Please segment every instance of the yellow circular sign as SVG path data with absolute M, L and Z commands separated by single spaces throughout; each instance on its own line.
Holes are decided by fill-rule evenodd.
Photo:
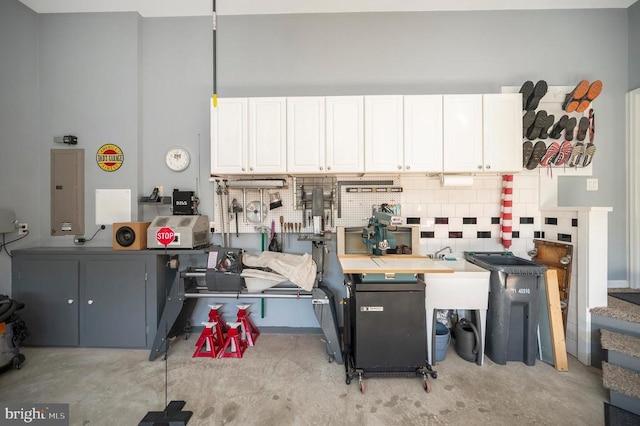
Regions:
M 112 172 L 118 170 L 122 165 L 124 160 L 124 156 L 121 148 L 114 144 L 105 144 L 99 148 L 97 152 L 96 159 L 98 166 L 103 170 L 108 172 Z

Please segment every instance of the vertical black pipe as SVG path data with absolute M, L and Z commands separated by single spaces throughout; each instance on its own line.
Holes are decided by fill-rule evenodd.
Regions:
M 217 66 L 216 55 L 217 51 L 216 47 L 217 41 L 216 35 L 217 23 L 216 4 L 216 0 L 212 0 L 212 6 L 213 10 L 212 19 L 213 17 L 212 24 L 213 50 L 213 97 L 212 99 L 214 107 L 217 107 Z

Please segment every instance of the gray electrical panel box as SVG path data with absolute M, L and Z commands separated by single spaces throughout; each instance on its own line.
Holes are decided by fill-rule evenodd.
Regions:
M 0 233 L 8 233 L 16 231 L 16 217 L 15 213 L 11 210 L 5 209 L 0 209 Z
M 55 236 L 84 234 L 84 149 L 51 149 L 51 235 Z

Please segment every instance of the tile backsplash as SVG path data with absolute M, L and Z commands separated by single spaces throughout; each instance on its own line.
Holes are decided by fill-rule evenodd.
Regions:
M 400 180 L 403 190 L 401 198 L 402 216 L 416 223 L 419 219 L 421 234 L 419 254 L 429 254 L 449 245 L 456 256 L 461 256 L 464 251 L 500 251 L 505 250 L 500 243 L 500 218 L 502 191 L 502 176 L 475 176 L 473 185 L 468 187 L 441 187 L 440 177 L 402 176 Z M 513 236 L 511 250 L 516 255 L 523 256 L 534 247 L 532 239 L 542 237 L 543 227 L 538 199 L 538 176 L 521 176 L 515 175 L 513 183 Z

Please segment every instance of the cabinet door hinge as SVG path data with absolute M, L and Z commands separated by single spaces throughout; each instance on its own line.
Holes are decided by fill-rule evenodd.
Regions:
M 146 334 L 149 334 L 149 326 L 147 326 L 146 329 Z
M 145 278 L 144 276 L 145 284 L 148 279 L 148 274 L 149 273 L 145 272 Z

